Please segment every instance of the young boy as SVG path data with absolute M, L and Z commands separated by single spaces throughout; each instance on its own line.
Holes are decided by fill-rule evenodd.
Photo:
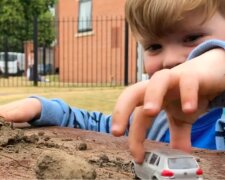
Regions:
M 203 148 L 225 150 L 225 112 L 222 108 L 211 108 L 220 105 L 225 105 L 225 99 L 222 100 L 223 104 L 215 102 L 225 96 L 216 97 L 225 90 L 225 32 L 225 1 L 221 0 L 133 0 L 127 0 L 126 5 L 126 17 L 133 33 L 145 49 L 144 64 L 146 70 L 151 77 L 149 81 L 138 83 L 126 89 L 120 97 L 114 110 L 113 116 L 112 133 L 117 136 L 122 135 L 127 127 L 128 121 L 130 115 L 137 106 L 129 133 L 129 143 L 131 152 L 137 162 L 142 162 L 144 157 L 144 139 L 149 136 L 149 128 L 153 122 L 151 130 L 154 134 L 155 139 L 165 142 L 169 142 L 172 147 L 189 151 L 192 146 Z M 159 121 L 159 117 L 164 113 L 160 110 L 164 110 L 166 116 L 163 120 Z M 166 127 L 164 119 L 168 119 L 170 132 Z M 158 115 L 156 119 L 153 118 Z
M 11 103 L 0 107 L 0 116 L 4 117 L 6 121 L 21 122 L 28 122 L 32 125 L 36 126 L 57 125 L 98 131 L 101 132 L 112 133 L 117 136 L 123 135 L 130 125 L 129 140 L 130 148 L 136 162 L 143 162 L 144 150 L 143 143 L 145 138 L 165 142 L 171 142 L 172 147 L 187 150 L 192 146 L 210 149 L 225 149 L 224 142 L 224 132 L 218 128 L 224 121 L 222 108 L 211 109 L 207 113 L 209 104 L 214 105 L 215 101 L 211 102 L 216 96 L 225 90 L 224 76 L 225 72 L 225 53 L 223 49 L 225 45 L 225 1 L 221 0 L 127 0 L 126 5 L 126 16 L 134 34 L 144 47 L 145 51 L 145 58 L 144 62 L 146 70 L 151 77 L 149 80 L 136 84 L 128 88 L 122 94 L 117 103 L 113 115 L 113 125 L 111 129 L 112 119 L 110 115 L 106 116 L 99 112 L 89 112 L 68 106 L 66 103 L 59 99 L 48 100 L 42 97 L 32 97 Z M 207 42 L 193 51 L 189 57 L 190 61 L 186 61 L 190 52 L 197 46 L 205 41 Z M 219 39 L 222 41 L 206 41 L 210 39 Z M 131 113 L 135 108 L 135 113 Z

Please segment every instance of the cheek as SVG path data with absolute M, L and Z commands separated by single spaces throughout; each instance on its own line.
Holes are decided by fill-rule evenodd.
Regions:
M 146 73 L 150 76 L 157 71 L 161 69 L 162 69 L 162 62 L 159 58 L 155 57 L 153 57 L 145 56 L 144 60 L 144 64 L 145 72 L 148 72 Z

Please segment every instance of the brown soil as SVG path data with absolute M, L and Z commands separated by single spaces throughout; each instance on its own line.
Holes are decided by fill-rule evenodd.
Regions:
M 130 165 L 131 157 L 128 150 L 127 139 L 126 137 L 117 138 L 110 135 L 76 129 L 55 127 L 36 128 L 14 129 L 8 124 L 1 122 L 0 123 L 0 171 L 1 179 L 132 179 L 133 175 L 130 170 Z M 198 157 L 200 165 L 204 172 L 204 179 L 212 180 L 216 179 L 220 180 L 225 179 L 224 168 L 225 170 L 225 153 L 223 152 L 209 151 L 197 149 L 193 149 L 193 155 Z M 146 148 L 149 149 L 162 147 L 167 148 L 167 144 L 146 141 Z

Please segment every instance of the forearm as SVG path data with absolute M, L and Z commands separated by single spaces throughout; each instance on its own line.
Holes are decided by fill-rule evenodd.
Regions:
M 37 120 L 36 118 L 30 121 L 30 124 L 34 126 L 59 126 L 66 127 L 77 128 L 96 131 L 101 132 L 110 133 L 111 131 L 111 116 L 109 115 L 104 115 L 103 113 L 99 112 L 89 112 L 85 110 L 71 107 L 62 100 L 60 99 L 53 99 L 49 100 L 43 97 L 42 97 L 35 96 L 30 98 L 35 98 L 39 100 L 41 103 L 42 108 L 41 109 L 40 117 Z

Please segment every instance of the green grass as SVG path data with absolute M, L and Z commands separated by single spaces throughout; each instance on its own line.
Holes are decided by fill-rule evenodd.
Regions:
M 60 98 L 64 100 L 64 101 L 74 107 L 85 109 L 92 111 L 100 111 L 104 113 L 109 114 L 112 112 L 113 108 L 118 97 L 124 88 L 120 87 L 114 87 L 112 88 L 108 87 L 106 88 L 102 87 L 92 88 L 94 87 L 86 88 L 69 88 L 37 87 L 1 87 L 0 90 L 0 105 L 27 97 L 33 95 L 38 95 L 43 96 L 49 98 Z

